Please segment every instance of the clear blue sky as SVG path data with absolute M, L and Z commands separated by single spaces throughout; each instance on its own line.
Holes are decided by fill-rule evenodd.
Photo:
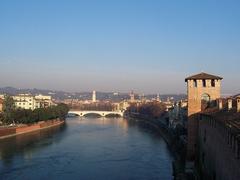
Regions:
M 91 0 L 66 0 L 0 0 L 0 87 L 11 86 L 22 88 L 37 88 L 73 91 L 83 91 L 95 89 L 99 91 L 122 91 L 127 92 L 131 90 L 147 93 L 186 93 L 184 77 L 203 71 L 224 77 L 223 86 L 223 93 L 240 93 L 240 0 L 201 0 L 197 1 L 191 0 Z

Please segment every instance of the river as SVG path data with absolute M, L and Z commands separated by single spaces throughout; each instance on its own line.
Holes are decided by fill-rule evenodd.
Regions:
M 57 127 L 14 137 L 0 141 L 0 179 L 21 179 L 25 180 L 30 179 L 49 179 L 54 180 L 65 179 L 69 179 L 93 180 L 97 179 L 104 180 L 110 179 L 117 180 L 123 180 L 127 179 L 132 180 L 151 179 L 168 180 L 172 180 L 172 166 L 171 164 L 173 159 L 165 142 L 160 135 L 152 130 L 145 128 L 137 122 L 129 121 L 123 118 L 86 118 L 75 117 L 66 119 L 66 124 L 60 127 Z

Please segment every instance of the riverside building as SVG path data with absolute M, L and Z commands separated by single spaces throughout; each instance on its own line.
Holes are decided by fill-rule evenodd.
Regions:
M 0 98 L 0 112 L 2 112 L 3 106 L 3 100 L 4 99 Z
M 32 96 L 31 94 L 19 94 L 15 96 L 13 96 L 13 98 L 15 102 L 15 106 L 18 108 L 27 109 L 31 109 L 33 110 L 37 108 L 43 108 L 48 107 L 52 105 L 53 105 L 52 99 L 51 96 L 47 96 L 41 95 Z

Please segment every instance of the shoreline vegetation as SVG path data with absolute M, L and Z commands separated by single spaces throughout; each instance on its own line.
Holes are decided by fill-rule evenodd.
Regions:
M 0 139 L 3 139 L 21 134 L 48 128 L 59 125 L 64 124 L 65 120 L 65 118 L 69 110 L 68 106 L 64 104 L 58 104 L 54 106 L 38 108 L 33 110 L 29 109 L 25 109 L 17 108 L 15 107 L 14 100 L 9 96 L 5 96 L 3 104 L 3 110 L 1 114 L 0 112 L 0 120 L 1 124 L 0 129 Z
M 65 123 L 65 120 L 57 119 L 53 119 L 55 120 L 42 121 L 32 124 L 22 124 L 15 127 L 6 127 L 0 128 L 0 140 L 8 138 L 22 134 L 30 133 L 31 132 L 49 128 L 62 125 Z

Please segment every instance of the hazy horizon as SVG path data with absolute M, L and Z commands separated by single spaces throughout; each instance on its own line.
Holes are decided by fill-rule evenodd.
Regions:
M 11 88 L 13 88 L 19 90 L 35 90 L 33 89 L 44 91 L 54 92 L 58 92 L 75 93 L 93 93 L 91 92 L 96 91 L 96 93 L 115 93 L 126 94 L 130 94 L 132 92 L 137 95 L 155 95 L 157 96 L 158 94 L 161 95 L 186 95 L 186 93 L 161 93 L 163 94 L 156 93 L 150 93 L 152 92 L 145 94 L 144 92 L 134 91 L 135 90 L 127 91 L 98 91 L 94 90 L 82 91 L 68 91 L 53 89 L 36 88 L 21 88 L 9 86 L 5 86 L 7 87 L 0 87 L 0 89 Z M 26 92 L 27 94 L 27 91 Z
M 1 0 L 0 5 L 0 64 L 1 68 L 0 75 L 0 87 L 32 88 L 56 90 L 61 90 L 69 92 L 78 92 L 95 90 L 106 92 L 129 92 L 133 90 L 140 93 L 151 94 L 186 94 L 186 84 L 183 80 L 188 76 L 202 72 L 223 76 L 222 94 L 236 94 L 240 92 L 240 73 L 239 69 L 240 65 L 240 13 L 239 9 L 240 1 L 235 0 L 211 2 L 206 0 L 195 2 L 188 0 L 179 1 L 155 0 L 147 1 L 125 0 L 113 2 L 109 0 L 97 1 L 59 1 L 55 0 L 49 1 L 11 0 L 13 1 Z

